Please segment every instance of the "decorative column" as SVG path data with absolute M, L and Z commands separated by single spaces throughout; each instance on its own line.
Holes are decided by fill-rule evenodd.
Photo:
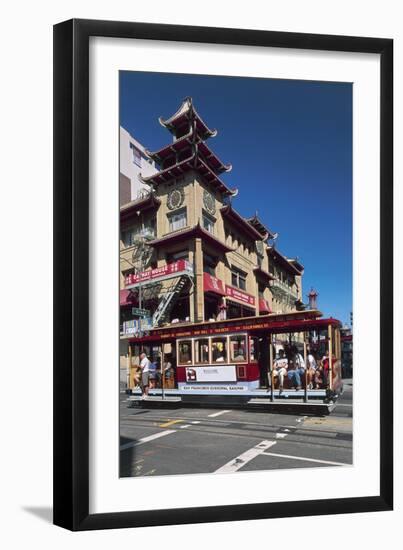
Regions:
M 204 321 L 204 300 L 203 277 L 203 259 L 202 242 L 201 238 L 195 238 L 194 266 L 194 271 L 195 275 L 194 279 L 195 291 L 195 297 L 194 301 L 195 307 L 195 322 Z
M 195 306 L 196 284 L 196 277 L 194 277 L 193 281 L 193 285 L 190 289 L 189 292 L 189 312 L 190 320 L 193 324 L 195 321 Z M 189 262 L 193 265 L 194 273 L 195 275 L 195 254 L 190 244 L 189 249 Z

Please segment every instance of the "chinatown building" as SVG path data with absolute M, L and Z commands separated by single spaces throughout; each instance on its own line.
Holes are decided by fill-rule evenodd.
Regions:
M 271 313 L 286 313 L 305 308 L 302 299 L 302 277 L 304 268 L 298 260 L 288 258 L 273 246 L 275 236 L 257 215 L 245 219 L 235 208 L 237 191 L 229 187 L 222 178 L 232 167 L 219 158 L 210 146 L 217 131 L 209 128 L 196 111 L 191 98 L 186 98 L 177 112 L 167 119 L 160 118 L 159 122 L 171 135 L 171 142 L 157 151 L 145 151 L 156 172 L 139 175 L 143 190 L 139 197 L 122 205 L 120 209 L 120 269 L 121 341 L 133 336 L 142 326 L 146 329 L 177 323 L 184 323 L 267 315 Z M 139 310 L 144 310 L 144 320 L 140 322 Z M 126 353 L 121 345 L 121 355 Z

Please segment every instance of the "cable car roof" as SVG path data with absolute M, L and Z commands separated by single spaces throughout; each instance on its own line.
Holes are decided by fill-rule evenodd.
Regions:
M 334 318 L 322 318 L 322 313 L 318 310 L 307 310 L 281 314 L 273 313 L 266 315 L 223 320 L 219 321 L 206 321 L 198 323 L 189 323 L 176 324 L 151 330 L 148 335 L 141 337 L 136 337 L 128 339 L 130 343 L 139 343 L 152 341 L 157 342 L 165 341 L 178 338 L 211 336 L 231 333 L 248 331 L 253 333 L 257 333 L 263 331 L 269 333 L 276 333 L 280 334 L 298 332 L 318 330 L 323 329 L 330 325 L 334 327 L 341 327 L 340 321 Z

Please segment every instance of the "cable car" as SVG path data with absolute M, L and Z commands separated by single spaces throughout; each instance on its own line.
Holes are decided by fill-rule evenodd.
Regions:
M 178 401 L 198 403 L 219 403 L 229 405 L 286 405 L 302 403 L 330 404 L 342 393 L 340 322 L 332 318 L 324 319 L 316 309 L 285 314 L 271 314 L 262 316 L 184 324 L 155 329 L 140 337 L 129 339 L 129 386 L 133 396 L 141 396 L 141 389 L 137 384 L 139 369 L 139 354 L 144 351 L 154 366 L 155 375 L 150 380 L 149 397 L 162 400 L 172 398 Z M 279 364 L 285 365 L 285 371 L 280 372 Z

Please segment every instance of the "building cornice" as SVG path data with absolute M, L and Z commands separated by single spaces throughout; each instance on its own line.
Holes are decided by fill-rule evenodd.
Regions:
M 144 212 L 148 210 L 157 210 L 162 202 L 152 192 L 148 192 L 146 196 L 141 197 L 126 204 L 120 207 L 120 222 L 125 221 L 134 216 L 137 216 L 138 211 Z
M 267 247 L 267 254 L 271 257 L 273 261 L 277 261 L 289 272 L 295 275 L 299 276 L 303 274 L 303 267 L 298 261 L 298 266 L 302 267 L 302 269 L 298 269 L 297 265 L 294 265 L 293 261 L 288 259 L 275 248 L 273 247 Z
M 262 269 L 262 268 L 258 266 L 254 268 L 253 269 L 253 270 L 256 276 L 263 280 L 267 283 L 272 282 L 270 281 L 275 280 L 275 277 L 268 272 Z
M 189 238 L 197 237 L 201 238 L 204 242 L 222 253 L 232 252 L 234 249 L 229 247 L 223 242 L 203 228 L 198 223 L 197 225 L 170 233 L 160 238 L 149 241 L 148 244 L 151 246 L 160 248 L 166 245 L 170 245 L 179 242 Z
M 244 218 L 230 205 L 225 205 L 220 209 L 222 216 L 232 223 L 241 231 L 248 236 L 251 240 L 255 241 L 259 241 L 264 240 L 263 236 Z

